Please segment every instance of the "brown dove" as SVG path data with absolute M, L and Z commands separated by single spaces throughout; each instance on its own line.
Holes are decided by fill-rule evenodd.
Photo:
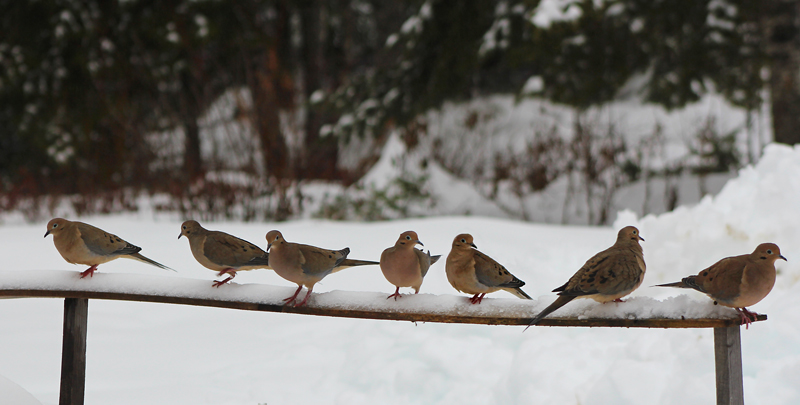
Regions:
M 189 241 L 191 251 L 195 259 L 202 265 L 207 268 L 218 272 L 217 277 L 228 276 L 225 280 L 213 282 L 212 287 L 218 287 L 232 280 L 236 275 L 236 271 L 242 271 L 263 268 L 269 269 L 267 253 L 256 245 L 226 233 L 218 231 L 211 231 L 204 228 L 195 220 L 187 220 L 181 226 L 181 232 L 178 237 L 186 236 Z
M 128 258 L 144 262 L 163 269 L 176 271 L 140 254 L 141 248 L 131 244 L 113 234 L 108 233 L 91 225 L 81 222 L 68 220 L 61 218 L 54 218 L 48 222 L 45 237 L 52 233 L 55 247 L 64 259 L 69 263 L 87 265 L 92 266 L 81 273 L 81 278 L 92 277 L 99 265 L 118 258 Z
M 602 303 L 614 301 L 620 302 L 621 298 L 629 294 L 641 285 L 646 269 L 643 254 L 643 250 L 638 241 L 645 241 L 640 235 L 638 229 L 632 226 L 627 226 L 620 230 L 614 245 L 590 258 L 565 284 L 553 290 L 558 293 L 559 297 L 533 319 L 529 326 L 534 325 L 546 316 L 576 298 L 591 298 Z
M 453 241 L 452 248 L 446 260 L 446 274 L 449 282 L 458 291 L 469 294 L 474 294 L 470 299 L 471 304 L 479 304 L 485 295 L 500 290 L 505 290 L 522 299 L 532 299 L 520 288 L 526 284 L 514 276 L 504 267 L 491 258 L 477 250 L 477 246 L 473 242 L 473 237 L 469 234 L 458 234 Z
M 386 299 L 394 297 L 396 299 L 401 296 L 399 292 L 399 287 L 410 287 L 414 289 L 416 294 L 418 293 L 424 278 L 428 271 L 429 267 L 437 261 L 441 257 L 439 255 L 431 256 L 429 251 L 426 253 L 415 248 L 416 243 L 424 247 L 422 242 L 418 240 L 418 235 L 412 231 L 406 231 L 401 234 L 393 247 L 390 247 L 384 250 L 380 259 L 380 267 L 386 279 L 391 283 L 396 286 L 396 291 Z
M 377 265 L 379 262 L 347 259 L 350 249 L 346 248 L 339 250 L 329 250 L 302 244 L 287 242 L 279 231 L 273 230 L 266 234 L 269 264 L 278 275 L 289 281 L 296 283 L 299 287 L 292 296 L 283 300 L 289 305 L 295 301 L 303 286 L 307 287 L 308 291 L 303 300 L 295 306 L 301 306 L 306 303 L 313 289 L 314 285 L 328 275 L 348 267 L 364 265 Z
M 679 282 L 657 285 L 663 287 L 691 288 L 704 293 L 714 300 L 714 304 L 718 304 L 735 309 L 739 315 L 742 322 L 748 329 L 751 322 L 756 319 L 756 314 L 749 312 L 746 307 L 756 304 L 769 294 L 773 287 L 776 279 L 775 263 L 777 259 L 787 260 L 781 253 L 779 247 L 772 243 L 762 243 L 750 254 L 724 258 L 697 274 L 684 278 Z

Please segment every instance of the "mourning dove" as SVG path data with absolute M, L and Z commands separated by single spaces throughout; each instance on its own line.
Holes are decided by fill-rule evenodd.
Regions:
M 638 241 L 645 241 L 639 234 L 638 229 L 632 226 L 627 226 L 620 230 L 614 245 L 590 258 L 565 284 L 553 290 L 558 293 L 559 297 L 533 319 L 529 326 L 534 325 L 546 316 L 576 298 L 591 298 L 602 303 L 614 301 L 619 302 L 621 298 L 629 294 L 641 285 L 646 270 L 642 248 Z
M 451 250 L 446 260 L 446 274 L 449 282 L 458 291 L 469 294 L 474 294 L 470 299 L 471 304 L 479 304 L 485 295 L 503 289 L 522 299 L 532 299 L 520 288 L 526 284 L 514 276 L 503 266 L 479 251 L 473 241 L 473 237 L 469 234 L 459 234 L 453 241 Z
M 312 291 L 314 285 L 328 275 L 348 267 L 364 265 L 377 265 L 379 262 L 347 259 L 350 249 L 346 248 L 339 250 L 329 250 L 302 244 L 287 242 L 279 231 L 273 230 L 266 234 L 267 248 L 269 252 L 269 264 L 279 276 L 298 285 L 298 288 L 292 296 L 283 300 L 288 304 L 295 301 L 303 286 L 308 289 L 306 296 L 297 306 L 301 306 L 306 303 Z
M 227 278 L 221 281 L 215 281 L 211 286 L 218 287 L 232 280 L 236 275 L 237 271 L 265 268 L 269 269 L 267 253 L 254 244 L 220 231 L 211 231 L 204 228 L 195 220 L 187 220 L 181 226 L 181 232 L 178 237 L 186 236 L 189 241 L 191 251 L 195 259 L 202 265 L 207 268 L 218 272 L 217 276 L 221 277 L 227 274 Z
M 440 256 L 431 256 L 429 251 L 426 253 L 415 248 L 416 243 L 424 247 L 422 242 L 418 240 L 418 235 L 412 231 L 406 231 L 401 234 L 393 247 L 388 248 L 383 251 L 380 260 L 380 267 L 384 275 L 389 282 L 396 286 L 396 291 L 386 299 L 394 297 L 396 299 L 400 296 L 399 287 L 410 287 L 414 289 L 416 295 L 430 266 L 439 260 Z
M 113 234 L 108 233 L 91 225 L 81 222 L 68 220 L 61 218 L 54 218 L 48 222 L 45 237 L 52 233 L 55 247 L 64 259 L 69 263 L 87 265 L 92 266 L 81 273 L 81 278 L 92 277 L 99 265 L 118 258 L 128 258 L 144 262 L 163 269 L 175 271 L 138 253 L 142 248 L 131 244 Z
M 756 314 L 749 312 L 746 307 L 756 304 L 769 294 L 774 285 L 776 278 L 775 260 L 779 259 L 788 260 L 781 254 L 779 246 L 772 243 L 762 243 L 750 254 L 724 258 L 698 274 L 683 278 L 680 282 L 656 285 L 660 287 L 668 287 L 691 288 L 704 293 L 714 300 L 714 305 L 718 304 L 735 309 L 739 315 L 742 322 L 748 329 Z

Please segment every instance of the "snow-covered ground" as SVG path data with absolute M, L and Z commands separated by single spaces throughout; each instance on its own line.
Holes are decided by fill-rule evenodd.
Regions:
M 658 404 L 713 403 L 715 395 L 712 330 L 690 330 L 533 327 L 523 334 L 522 327 L 434 324 L 346 319 L 241 311 L 173 305 L 90 300 L 85 403 L 89 404 L 280 404 L 303 403 L 336 404 L 514 404 Z M 685 294 L 689 297 L 673 300 L 717 312 L 706 297 L 696 292 L 647 287 L 694 273 L 726 256 L 748 253 L 760 242 L 775 241 L 789 261 L 778 263 L 779 275 L 774 292 L 751 309 L 770 316 L 742 333 L 745 399 L 748 404 L 800 404 L 800 295 L 795 292 L 800 275 L 800 216 L 796 215 L 800 194 L 800 148 L 769 146 L 757 167 L 745 169 L 716 196 L 666 214 L 641 218 L 623 211 L 612 228 L 542 225 L 479 217 L 442 217 L 372 223 L 304 221 L 252 224 L 225 222 L 206 224 L 208 228 L 223 230 L 264 246 L 264 233 L 276 227 L 289 240 L 336 248 L 350 246 L 352 258 L 377 260 L 382 250 L 393 244 L 400 232 L 413 228 L 433 254 L 447 254 L 453 237 L 460 232 L 472 232 L 478 247 L 528 283 L 523 289 L 538 300 L 527 304 L 533 315 L 555 298 L 549 291 L 563 283 L 588 257 L 612 244 L 618 228 L 630 224 L 640 227 L 648 270 L 644 284 L 628 303 L 603 305 L 579 299 L 553 314 L 558 316 L 636 311 L 640 304 Z M 58 398 L 63 301 L 55 299 L 0 299 L 0 404 L 24 397 L 17 384 L 44 404 L 56 404 Z M 81 218 L 143 247 L 143 254 L 178 270 L 176 274 L 124 259 L 102 265 L 94 279 L 84 283 L 103 282 L 103 273 L 140 274 L 163 279 L 166 284 L 207 280 L 209 290 L 214 274 L 193 260 L 186 241 L 178 239 L 180 218 L 144 213 Z M 0 226 L 0 250 L 4 258 L 1 272 L 28 270 L 61 270 L 74 273 L 85 268 L 67 264 L 57 253 L 42 224 Z M 393 289 L 376 267 L 361 267 L 333 274 L 314 289 L 318 293 L 349 291 L 392 293 Z M 241 273 L 227 291 L 246 290 L 253 284 L 281 285 L 288 296 L 294 287 L 267 269 Z M 420 293 L 459 296 L 446 281 L 443 261 L 432 266 Z M 497 292 L 484 302 L 491 306 L 516 306 L 522 302 L 504 292 Z M 443 297 L 404 296 L 398 306 L 429 300 L 433 306 Z M 375 296 L 375 305 L 387 305 L 382 296 Z M 30 272 L 34 278 L 48 272 Z

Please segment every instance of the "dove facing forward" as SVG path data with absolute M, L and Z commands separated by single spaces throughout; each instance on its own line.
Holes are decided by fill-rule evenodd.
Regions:
M 328 275 L 348 267 L 364 265 L 377 265 L 379 262 L 347 259 L 350 249 L 346 248 L 339 250 L 329 250 L 307 245 L 289 242 L 285 240 L 280 232 L 276 230 L 272 230 L 265 235 L 268 243 L 267 249 L 269 254 L 269 264 L 279 276 L 298 285 L 297 289 L 294 294 L 284 300 L 288 305 L 295 301 L 303 286 L 307 287 L 308 291 L 303 300 L 295 306 L 301 306 L 306 303 L 313 290 L 314 285 Z
M 505 290 L 522 299 L 532 299 L 520 288 L 526 284 L 509 272 L 504 266 L 477 250 L 477 246 L 473 242 L 473 237 L 469 234 L 459 234 L 454 238 L 451 250 L 446 261 L 446 274 L 449 282 L 456 290 L 469 294 L 474 294 L 470 299 L 471 304 L 479 304 L 485 295 L 500 290 Z
M 236 275 L 237 271 L 265 268 L 269 269 L 267 253 L 254 244 L 226 233 L 218 231 L 213 231 L 203 228 L 197 221 L 187 220 L 181 226 L 181 232 L 178 237 L 186 236 L 189 241 L 192 254 L 197 261 L 206 268 L 218 272 L 217 277 L 228 275 L 226 279 L 213 282 L 212 287 L 218 287 L 232 280 Z
M 750 254 L 724 258 L 696 275 L 685 277 L 679 282 L 657 285 L 659 287 L 667 287 L 690 288 L 704 293 L 714 300 L 714 303 L 735 309 L 739 315 L 742 323 L 749 329 L 750 323 L 756 319 L 756 314 L 748 311 L 746 307 L 756 304 L 769 294 L 775 284 L 776 276 L 775 263 L 777 259 L 787 260 L 781 253 L 779 247 L 773 243 L 762 243 Z
M 626 226 L 619 231 L 615 244 L 609 248 L 596 254 L 591 258 L 563 285 L 553 290 L 559 296 L 554 302 L 535 317 L 529 325 L 534 325 L 546 316 L 576 298 L 591 298 L 602 303 L 614 301 L 619 302 L 621 298 L 629 294 L 641 285 L 646 269 L 643 254 L 643 250 L 638 241 L 645 241 L 640 235 L 638 229 L 632 226 Z
M 380 267 L 386 279 L 391 283 L 396 286 L 396 291 L 386 298 L 397 298 L 401 296 L 399 292 L 399 287 L 410 287 L 414 289 L 416 294 L 418 293 L 424 278 L 428 271 L 429 267 L 439 259 L 441 255 L 431 256 L 429 251 L 426 253 L 415 248 L 416 244 L 424 246 L 418 237 L 417 233 L 413 231 L 406 231 L 401 234 L 393 247 L 389 247 L 383 251 L 380 260 Z
M 131 244 L 113 234 L 108 233 L 91 225 L 81 222 L 68 220 L 61 218 L 54 218 L 47 223 L 47 230 L 44 236 L 53 235 L 54 245 L 63 258 L 69 263 L 87 265 L 92 266 L 80 273 L 82 278 L 92 277 L 99 265 L 118 258 L 128 258 L 144 262 L 162 269 L 176 271 L 140 254 L 141 248 Z

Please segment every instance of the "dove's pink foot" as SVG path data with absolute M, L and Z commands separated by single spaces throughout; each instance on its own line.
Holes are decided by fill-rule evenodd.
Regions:
M 745 308 L 735 308 L 740 317 L 741 322 L 740 324 L 746 326 L 746 329 L 749 329 L 750 324 L 757 319 L 757 314 L 749 311 Z
M 472 304 L 481 304 L 483 297 L 487 294 L 485 293 L 481 294 L 476 294 L 472 297 L 469 299 Z
M 312 291 L 313 290 L 308 290 L 308 291 L 303 300 L 298 304 L 294 305 L 295 307 L 299 307 L 305 305 Z
M 227 274 L 231 275 L 229 277 L 221 281 L 216 281 L 211 285 L 214 287 L 218 287 L 229 282 L 230 281 L 234 278 L 236 274 L 236 270 L 232 268 L 226 268 L 221 271 L 216 275 L 219 277 Z
M 292 303 L 296 299 L 302 288 L 302 286 L 298 286 L 298 287 L 294 294 L 291 296 L 283 300 L 287 305 Z
M 401 294 L 399 292 L 399 287 L 397 287 L 395 293 L 394 293 L 387 297 L 387 299 L 394 297 L 395 301 L 396 301 L 398 297 L 401 297 Z
M 91 278 L 96 270 L 98 265 L 94 265 L 92 266 L 86 270 L 80 273 L 80 278 L 82 279 L 88 276 L 89 277 Z

